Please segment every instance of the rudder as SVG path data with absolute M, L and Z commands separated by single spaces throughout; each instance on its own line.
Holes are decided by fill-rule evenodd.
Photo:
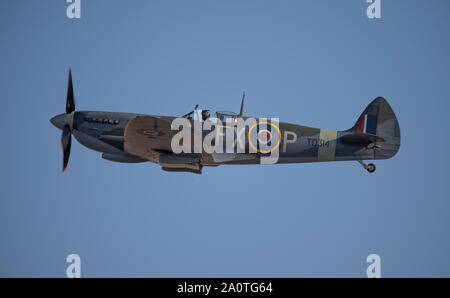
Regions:
M 384 137 L 393 137 L 400 138 L 400 131 L 398 121 L 396 115 L 387 101 L 387 100 L 381 97 L 378 97 L 370 103 L 364 111 L 360 116 L 352 129 L 353 133 L 367 133 Z

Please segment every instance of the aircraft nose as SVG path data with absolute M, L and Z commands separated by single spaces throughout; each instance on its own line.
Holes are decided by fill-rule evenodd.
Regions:
M 60 114 L 50 119 L 50 122 L 56 127 L 60 129 L 64 129 L 63 128 L 67 123 L 66 114 Z

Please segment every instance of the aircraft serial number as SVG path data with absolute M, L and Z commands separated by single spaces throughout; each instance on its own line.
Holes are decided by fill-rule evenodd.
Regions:
M 329 148 L 330 146 L 330 141 L 327 141 L 323 139 L 308 138 L 308 145 L 314 147 L 325 147 Z

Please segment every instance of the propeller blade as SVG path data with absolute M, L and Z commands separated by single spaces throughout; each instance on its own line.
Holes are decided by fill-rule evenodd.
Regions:
M 70 125 L 65 125 L 62 132 L 61 142 L 61 146 L 63 154 L 63 174 L 65 173 L 68 163 L 70 154 L 71 144 L 71 130 L 69 126 Z
M 242 98 L 241 106 L 239 116 L 242 117 L 244 109 L 244 107 L 245 93 L 244 91 Z
M 73 88 L 72 79 L 71 69 L 69 67 L 69 73 L 68 86 L 66 104 L 66 113 L 68 114 L 72 113 L 75 109 L 75 105 Z

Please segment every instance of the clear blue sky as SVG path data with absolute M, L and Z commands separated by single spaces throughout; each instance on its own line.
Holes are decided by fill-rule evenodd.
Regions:
M 69 20 L 65 15 L 66 1 L 9 1 L 0 3 L 0 86 L 1 112 L 0 276 L 65 277 L 67 255 L 74 252 L 81 256 L 83 277 L 134 276 L 157 277 L 365 277 L 367 254 L 376 253 L 381 256 L 383 277 L 416 276 L 450 276 L 450 199 L 448 194 L 449 146 L 448 134 L 450 46 L 450 1 L 382 0 L 382 20 L 369 20 L 365 13 L 367 5 L 364 0 L 278 1 L 82 1 L 82 20 Z M 378 172 L 369 175 L 357 162 L 263 166 L 227 166 L 205 169 L 202 176 L 186 173 L 165 173 L 155 164 L 124 165 L 107 162 L 74 140 L 67 174 L 61 177 L 60 132 L 49 123 L 49 118 L 64 111 L 68 67 L 72 66 L 77 109 L 137 112 L 150 114 L 181 115 L 191 110 L 195 104 L 214 109 L 238 111 L 242 90 L 247 92 L 246 115 L 277 117 L 284 121 L 329 129 L 346 129 L 351 127 L 367 104 L 378 95 L 387 98 L 399 118 L 403 147 L 394 159 L 376 162 Z

